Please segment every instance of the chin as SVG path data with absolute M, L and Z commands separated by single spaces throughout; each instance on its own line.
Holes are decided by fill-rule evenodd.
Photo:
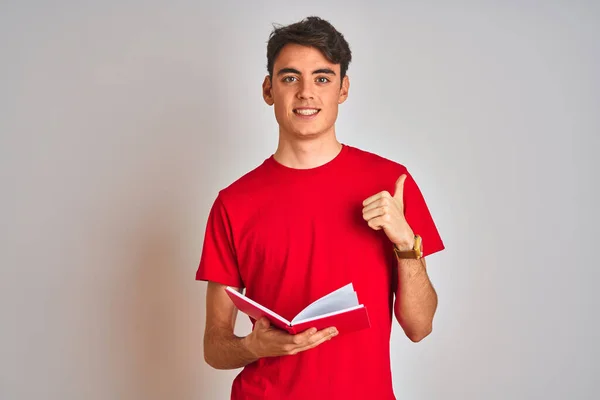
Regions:
M 320 131 L 294 131 L 295 136 L 300 138 L 309 139 L 317 137 L 321 135 L 323 133 Z
M 319 136 L 325 132 L 327 131 L 327 129 L 322 127 L 312 126 L 313 127 L 306 126 L 302 126 L 300 127 L 294 127 L 294 128 L 290 130 L 295 136 L 304 137 L 314 137 Z

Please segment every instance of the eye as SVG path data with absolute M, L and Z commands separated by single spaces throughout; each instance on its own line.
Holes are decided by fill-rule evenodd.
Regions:
M 282 79 L 282 82 L 289 83 L 294 82 L 292 81 L 297 80 L 297 78 L 293 76 L 287 76 Z
M 318 83 L 327 83 L 331 81 L 326 77 L 318 77 L 317 80 Z

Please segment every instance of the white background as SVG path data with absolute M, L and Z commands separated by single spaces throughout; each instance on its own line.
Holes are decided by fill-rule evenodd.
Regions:
M 448 249 L 429 258 L 429 271 L 440 301 L 432 335 L 417 345 L 410 342 L 395 325 L 391 343 L 395 393 L 400 399 L 593 399 L 598 391 L 598 298 L 595 292 L 600 275 L 595 251 L 599 239 L 598 184 L 600 136 L 600 8 L 595 1 L 394 2 L 306 1 L 287 4 L 272 2 L 128 1 L 82 2 L 10 1 L 0 5 L 0 399 L 226 399 L 236 371 L 216 371 L 204 364 L 202 352 L 205 283 L 194 282 L 208 212 L 218 190 L 261 163 L 275 150 L 278 129 L 271 109 L 262 102 L 260 85 L 266 72 L 266 44 L 272 23 L 288 24 L 311 14 L 329 19 L 348 39 L 355 57 L 348 71 L 351 83 L 349 100 L 341 108 L 336 131 L 341 141 L 406 164 L 420 186 Z M 241 316 L 238 332 L 247 334 L 250 323 Z

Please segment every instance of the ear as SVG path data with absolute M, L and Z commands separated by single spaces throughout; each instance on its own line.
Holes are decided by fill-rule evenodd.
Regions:
M 264 101 L 271 107 L 274 103 L 272 92 L 272 86 L 270 77 L 267 75 L 264 80 L 262 86 L 262 92 Z
M 338 100 L 338 104 L 341 104 L 346 101 L 346 100 L 348 96 L 349 86 L 350 84 L 348 75 L 345 75 L 342 81 L 342 83 Z

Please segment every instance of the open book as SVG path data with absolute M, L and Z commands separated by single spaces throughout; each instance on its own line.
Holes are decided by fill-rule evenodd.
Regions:
M 313 327 L 319 330 L 329 327 L 336 327 L 340 334 L 356 331 L 361 329 L 370 328 L 370 323 L 366 307 L 358 302 L 357 294 L 354 290 L 352 282 L 324 296 L 310 304 L 291 320 L 290 322 L 273 311 L 252 300 L 231 287 L 226 287 L 226 291 L 237 308 L 255 320 L 266 317 L 277 327 L 285 330 L 291 334 L 296 334 Z

